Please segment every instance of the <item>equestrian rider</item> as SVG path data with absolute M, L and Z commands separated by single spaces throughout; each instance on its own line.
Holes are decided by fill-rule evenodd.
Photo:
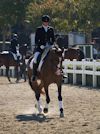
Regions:
M 36 49 L 34 55 L 33 71 L 32 81 L 33 80 L 34 82 L 37 72 L 37 68 L 39 64 L 38 59 L 40 57 L 47 46 L 52 46 L 55 40 L 54 37 L 54 32 L 53 27 L 49 26 L 50 17 L 47 15 L 43 15 L 42 18 L 42 26 L 41 26 L 36 29 L 35 38 Z
M 13 36 L 11 40 L 10 51 L 14 54 L 16 55 L 17 59 L 18 62 L 19 58 L 19 49 L 18 38 L 17 34 L 13 34 Z

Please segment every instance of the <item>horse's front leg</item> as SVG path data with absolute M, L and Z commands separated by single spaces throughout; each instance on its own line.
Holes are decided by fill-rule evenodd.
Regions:
M 58 87 L 58 95 L 59 107 L 60 113 L 60 117 L 64 117 L 63 107 L 62 94 L 61 96 L 62 86 L 60 84 Z
M 44 113 L 48 113 L 48 105 L 50 102 L 50 100 L 48 88 L 45 88 L 46 98 L 46 105 L 45 103 Z
M 19 78 L 20 66 L 16 66 L 15 68 L 16 74 L 16 83 L 20 82 L 19 81 Z
M 11 82 L 9 74 L 9 67 L 6 67 L 6 75 L 8 79 L 9 82 Z
M 40 115 L 42 112 L 42 107 L 40 97 L 40 93 L 36 91 L 35 94 L 35 95 L 37 102 L 37 107 Z

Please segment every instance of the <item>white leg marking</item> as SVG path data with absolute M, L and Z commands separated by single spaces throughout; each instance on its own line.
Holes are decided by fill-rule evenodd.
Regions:
M 37 102 L 37 106 L 39 113 L 42 113 L 42 109 L 41 102 L 40 100 L 38 101 Z
M 59 101 L 59 109 L 63 108 L 63 102 L 61 101 Z

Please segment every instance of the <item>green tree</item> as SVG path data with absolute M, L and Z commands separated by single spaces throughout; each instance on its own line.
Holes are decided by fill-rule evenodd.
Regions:
M 3 37 L 3 42 L 5 45 L 5 40 L 6 40 L 5 36 L 6 36 L 8 29 L 9 28 L 13 25 L 17 23 L 19 23 L 23 21 L 24 21 L 26 13 L 26 8 L 28 4 L 32 1 L 34 0 L 3 0 L 1 1 L 0 2 L 0 27 L 2 31 Z
M 29 20 L 33 30 L 34 31 L 37 26 L 40 25 L 41 25 L 41 16 L 44 14 L 49 14 L 51 17 L 51 22 L 55 29 L 55 30 L 65 32 L 67 33 L 73 29 L 75 29 L 79 31 L 82 31 L 86 33 L 91 33 L 92 29 L 100 26 L 100 0 L 4 0 L 0 1 L 0 28 L 2 29 L 4 37 L 8 28 L 9 27 L 17 23 L 21 23 L 25 20 Z

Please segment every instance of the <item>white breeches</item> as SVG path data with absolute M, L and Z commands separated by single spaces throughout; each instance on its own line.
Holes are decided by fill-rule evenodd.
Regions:
M 35 52 L 34 57 L 34 63 L 37 63 L 37 57 L 39 56 L 40 52 Z

